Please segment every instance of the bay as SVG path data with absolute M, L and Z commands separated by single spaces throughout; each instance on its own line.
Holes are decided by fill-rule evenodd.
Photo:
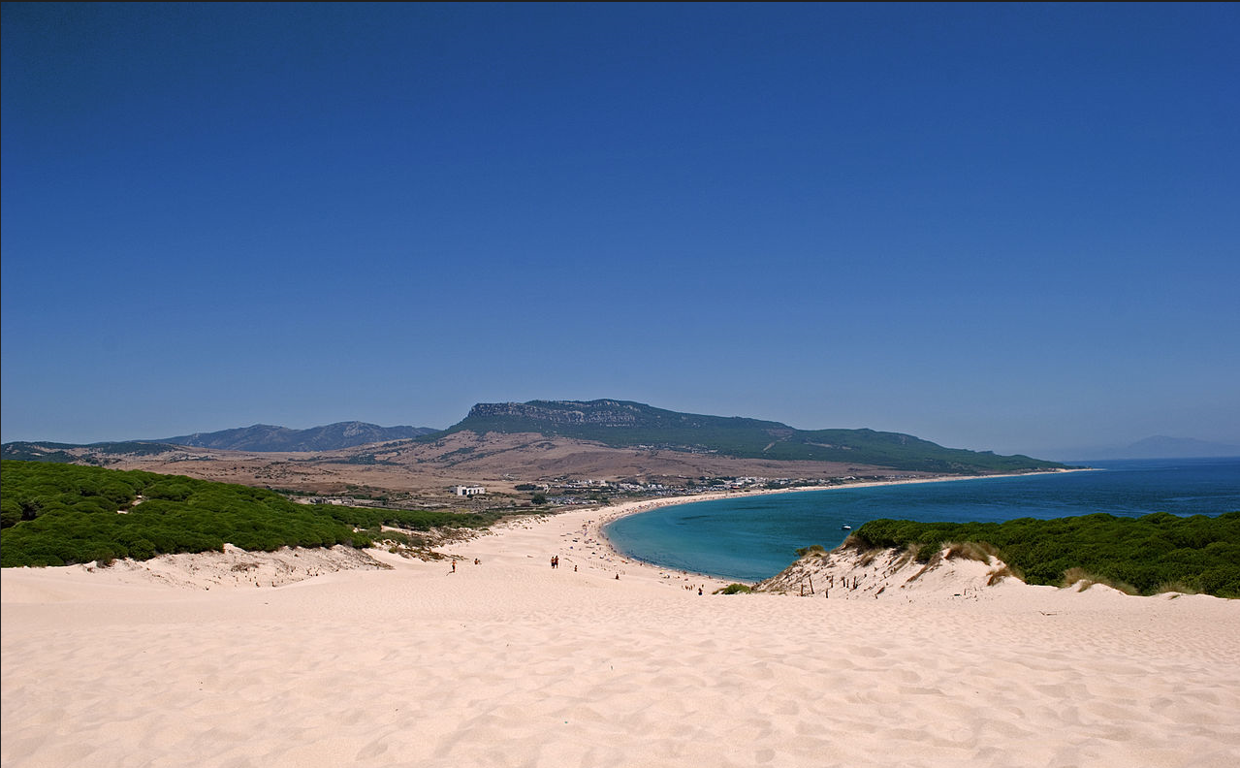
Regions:
M 1155 512 L 1215 515 L 1240 509 L 1240 458 L 1091 462 L 1092 471 L 972 479 L 863 488 L 844 487 L 825 490 L 737 497 L 665 507 L 614 521 L 604 531 L 614 547 L 627 556 L 665 567 L 747 582 L 769 578 L 796 559 L 795 549 L 819 543 L 831 550 L 846 538 L 845 524 L 855 529 L 868 520 L 888 518 L 933 522 L 997 522 L 1024 517 L 1044 519 L 1098 513 L 1137 517 Z

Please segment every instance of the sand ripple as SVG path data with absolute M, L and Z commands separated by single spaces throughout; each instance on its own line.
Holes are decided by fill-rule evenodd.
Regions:
M 624 563 L 581 558 L 579 573 L 542 565 L 560 535 L 551 527 L 515 538 L 490 537 L 460 546 L 470 560 L 450 576 L 444 564 L 401 564 L 393 571 L 335 573 L 291 586 L 222 592 L 151 590 L 125 585 L 104 591 L 66 579 L 52 601 L 17 590 L 24 573 L 5 572 L 6 596 L 3 620 L 3 766 L 453 766 L 1066 766 L 1235 766 L 1240 758 L 1240 604 L 1208 598 L 1156 599 L 1035 590 L 982 601 L 856 602 L 761 595 L 703 596 Z

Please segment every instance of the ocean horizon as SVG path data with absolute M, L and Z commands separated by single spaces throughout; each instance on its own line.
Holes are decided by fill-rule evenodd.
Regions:
M 668 506 L 614 520 L 604 530 L 613 547 L 624 555 L 669 569 L 700 573 L 743 582 L 756 582 L 774 575 L 796 560 L 796 549 L 816 544 L 831 549 L 841 544 L 850 531 L 871 520 L 885 518 L 933 522 L 998 522 L 1025 517 L 1044 519 L 1102 513 L 1131 518 L 1162 511 L 1181 516 L 1216 515 L 1240 509 L 1240 457 L 1189 459 L 1137 459 L 1087 462 L 1094 471 L 979 478 L 870 487 L 845 487 L 789 493 L 742 496 Z

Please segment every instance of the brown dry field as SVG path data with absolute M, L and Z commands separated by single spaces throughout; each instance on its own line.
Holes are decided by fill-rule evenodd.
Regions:
M 187 448 L 180 452 L 157 455 L 123 457 L 108 467 L 118 469 L 138 469 L 218 481 L 328 495 L 381 491 L 429 501 L 465 503 L 447 492 L 451 485 L 476 484 L 487 486 L 488 495 L 514 493 L 517 484 L 557 480 L 613 480 L 632 479 L 676 485 L 704 476 L 786 478 L 812 480 L 853 475 L 889 474 L 891 470 L 874 466 L 827 462 L 741 459 L 683 452 L 613 448 L 598 443 L 532 434 L 477 434 L 461 431 L 430 444 L 399 442 L 374 444 L 337 451 L 309 453 L 268 453 Z M 373 454 L 374 464 L 352 463 Z M 924 473 L 900 472 L 902 477 L 929 476 Z

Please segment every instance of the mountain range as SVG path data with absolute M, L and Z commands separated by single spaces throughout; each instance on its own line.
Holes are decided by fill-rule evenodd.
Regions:
M 81 461 L 89 457 L 148 456 L 177 451 L 185 447 L 219 450 L 262 452 L 311 452 L 340 450 L 368 444 L 398 440 L 406 440 L 440 432 L 432 428 L 403 426 L 387 427 L 353 421 L 297 430 L 279 426 L 261 425 L 151 440 L 115 441 L 86 444 L 28 441 L 6 443 L 0 446 L 0 457 L 5 459 L 67 463 Z
M 589 401 L 532 401 L 525 403 L 481 403 L 474 406 L 464 420 L 442 432 L 419 439 L 432 440 L 443 434 L 462 432 L 532 433 L 593 441 L 617 448 L 645 448 L 697 453 L 712 453 L 730 457 L 784 461 L 816 461 L 845 462 L 889 467 L 902 470 L 947 473 L 996 472 L 1062 468 L 1062 464 L 1021 456 L 1000 456 L 992 453 L 948 448 L 907 434 L 858 429 L 799 430 L 783 423 L 738 417 L 724 417 L 674 412 L 635 402 L 604 399 Z
M 234 450 L 268 452 L 305 452 L 335 450 L 373 443 L 414 438 L 440 431 L 431 428 L 403 426 L 385 427 L 363 422 L 351 421 L 299 430 L 284 427 L 258 424 L 248 427 L 164 438 L 154 442 L 222 450 Z
M 3 458 L 51 461 L 80 461 L 87 455 L 153 454 L 183 446 L 214 450 L 306 452 L 343 450 L 379 442 L 389 442 L 388 451 L 400 451 L 401 440 L 411 445 L 437 443 L 462 433 L 471 433 L 484 443 L 487 435 L 536 435 L 582 441 L 618 449 L 781 462 L 825 462 L 931 473 L 962 474 L 1009 472 L 1063 468 L 1062 464 L 1019 455 L 1011 456 L 949 448 L 907 434 L 860 429 L 800 430 L 779 422 L 676 412 L 629 401 L 605 399 L 588 401 L 532 401 L 524 403 L 478 403 L 463 420 L 445 430 L 408 427 L 383 427 L 357 422 L 345 422 L 303 430 L 264 425 L 145 441 L 78 446 L 48 443 L 10 443 L 3 446 Z M 481 443 L 467 452 L 486 451 Z

